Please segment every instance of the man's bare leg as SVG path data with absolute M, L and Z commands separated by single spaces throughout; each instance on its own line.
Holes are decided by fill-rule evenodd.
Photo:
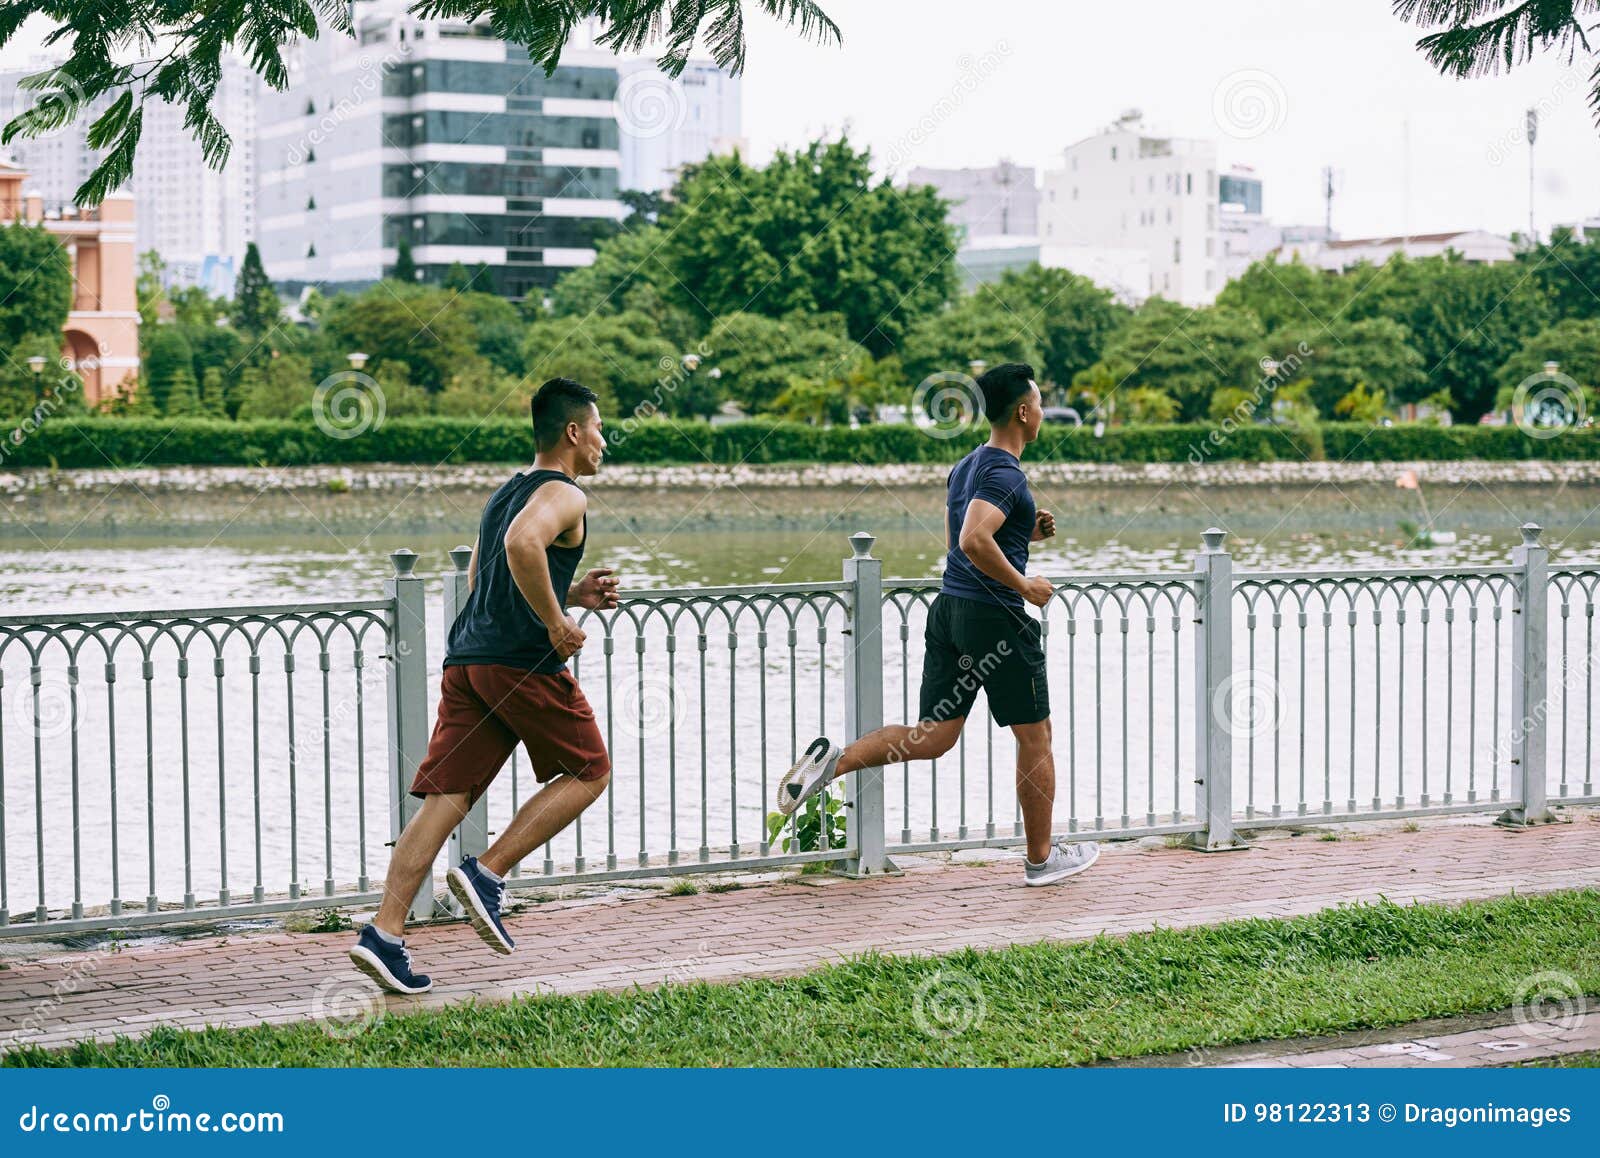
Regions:
M 1017 746 L 1017 797 L 1022 814 L 1029 860 L 1036 864 L 1042 863 L 1050 856 L 1055 790 L 1055 772 L 1052 745 L 1052 732 L 1049 718 L 1037 723 L 1014 725 L 1012 730 Z
M 422 806 L 407 825 L 396 842 L 386 876 L 383 899 L 373 922 L 380 930 L 396 938 L 403 937 L 405 918 L 416 895 L 442 847 L 469 810 L 469 793 L 430 794 L 423 798 Z
M 878 767 L 919 759 L 935 759 L 947 753 L 955 744 L 965 723 L 965 716 L 942 722 L 924 721 L 912 726 L 892 725 L 878 729 L 854 741 L 843 750 L 835 769 L 834 778 L 865 768 Z
M 557 776 L 521 806 L 511 821 L 487 851 L 478 858 L 478 864 L 502 878 L 517 864 L 564 829 L 603 794 L 609 782 L 609 775 L 598 779 L 585 781 L 570 775 Z

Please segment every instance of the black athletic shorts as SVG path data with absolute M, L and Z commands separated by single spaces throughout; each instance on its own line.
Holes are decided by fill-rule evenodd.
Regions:
M 930 608 L 925 633 L 925 653 L 920 696 L 919 720 L 942 721 L 969 716 L 980 688 L 984 691 L 994 722 L 1005 727 L 1042 721 L 1050 715 L 1041 622 L 1026 611 L 940 593 Z

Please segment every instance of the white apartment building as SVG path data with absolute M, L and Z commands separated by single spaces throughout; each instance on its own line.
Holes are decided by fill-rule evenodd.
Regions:
M 669 78 L 648 58 L 620 60 L 617 96 L 622 189 L 661 193 L 672 186 L 684 166 L 702 161 L 710 156 L 749 150 L 742 134 L 741 81 L 712 61 L 691 60 L 678 78 Z
M 1018 166 L 1008 160 L 1001 160 L 998 164 L 986 167 L 953 169 L 914 167 L 907 176 L 908 185 L 931 185 L 949 203 L 948 220 L 962 228 L 967 240 L 995 237 L 1038 237 L 1040 192 L 1034 168 Z
M 1149 255 L 1150 283 L 1145 293 L 1193 305 L 1210 303 L 1223 284 L 1219 230 L 1219 191 L 1217 150 L 1215 142 L 1153 135 L 1144 128 L 1139 112 L 1131 110 L 1103 132 L 1065 148 L 1062 168 L 1044 173 L 1040 239 L 1043 244 L 1143 251 Z
M 219 172 L 206 165 L 200 147 L 184 124 L 184 107 L 155 100 L 144 104 L 143 130 L 128 191 L 136 200 L 136 252 L 157 251 L 168 264 L 168 285 L 204 285 L 214 293 L 230 293 L 237 266 L 254 231 L 255 177 L 255 115 L 258 78 L 240 59 L 225 56 L 213 110 L 232 139 L 229 163 Z M 38 191 L 48 205 L 67 203 L 98 162 L 98 154 L 86 144 L 87 129 L 113 98 L 102 97 L 74 122 L 41 139 L 13 141 L 11 148 L 17 162 L 29 171 L 29 187 Z M 20 78 L 52 66 L 51 60 L 39 59 L 24 69 L 0 73 L 0 115 L 6 120 L 27 107 L 34 96 L 19 87 Z

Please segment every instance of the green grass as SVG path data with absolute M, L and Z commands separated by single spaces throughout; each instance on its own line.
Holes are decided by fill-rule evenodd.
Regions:
M 163 1028 L 141 1039 L 78 1045 L 56 1053 L 28 1047 L 0 1059 L 12 1066 L 693 1065 L 1056 1065 L 1395 1024 L 1511 1006 L 1525 978 L 1555 970 L 1571 975 L 1586 994 L 1600 994 L 1600 889 L 1450 905 L 1353 905 L 1286 920 L 1253 919 L 1216 926 L 919 958 L 867 956 L 798 977 L 725 984 L 689 983 L 619 993 L 542 997 L 389 1015 L 334 1033 L 315 1023 L 233 1030 L 181 1031 Z
M 1509 1068 L 1600 1068 L 1600 1050 L 1558 1055 L 1516 1063 Z

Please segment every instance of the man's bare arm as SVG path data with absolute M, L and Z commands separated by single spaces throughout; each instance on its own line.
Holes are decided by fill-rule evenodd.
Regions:
M 538 488 L 509 526 L 504 541 L 507 562 L 518 589 L 543 624 L 549 629 L 562 622 L 565 612 L 553 587 L 545 551 L 561 537 L 581 524 L 586 507 L 586 496 L 578 487 L 550 484 Z
M 1004 523 L 1007 516 L 1000 508 L 985 500 L 973 498 L 968 505 L 959 537 L 959 547 L 977 569 L 990 578 L 1016 591 L 1037 607 L 1048 602 L 1053 590 L 1048 580 L 1042 577 L 1028 578 L 1013 566 L 997 543 L 994 535 Z

